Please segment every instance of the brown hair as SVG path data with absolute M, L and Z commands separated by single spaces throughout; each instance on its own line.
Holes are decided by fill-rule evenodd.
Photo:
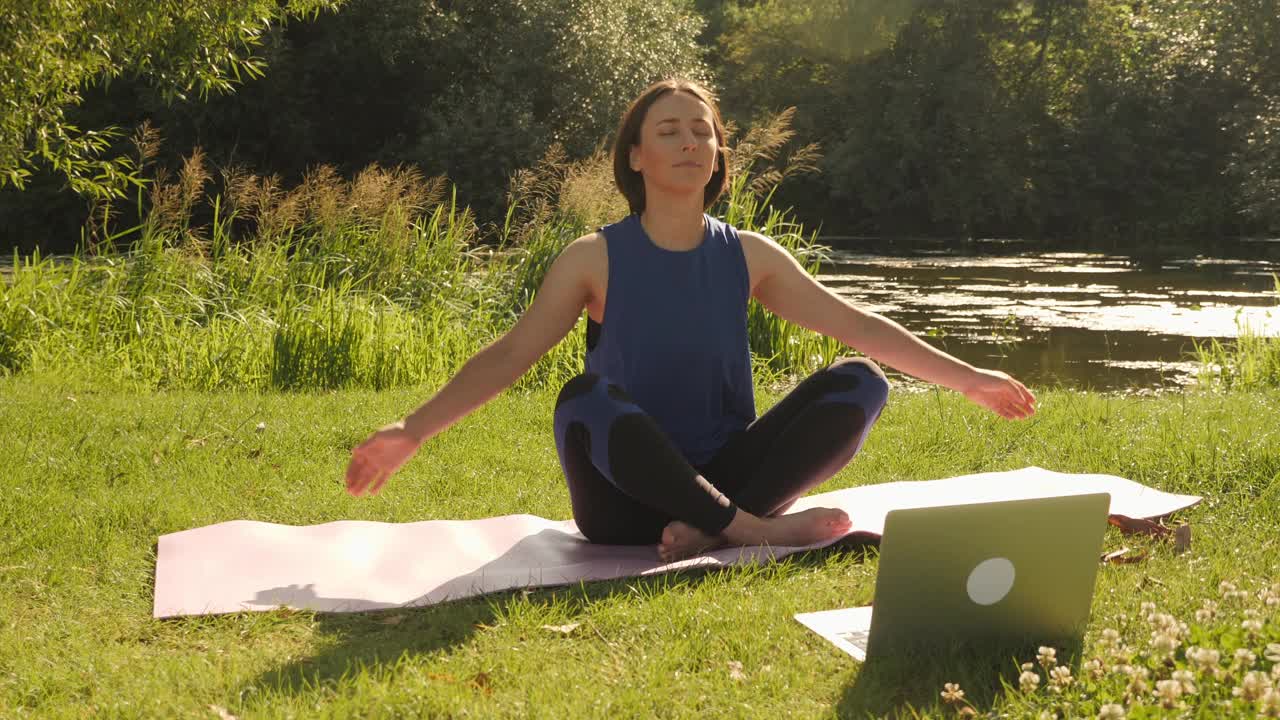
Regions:
M 668 78 L 651 84 L 632 103 L 622 117 L 613 150 L 613 164 L 615 184 L 626 198 L 632 213 L 642 212 L 645 208 L 645 188 L 642 174 L 630 168 L 630 153 L 633 146 L 639 144 L 641 126 L 649 109 L 658 99 L 671 92 L 687 92 L 708 106 L 712 112 L 714 130 L 718 146 L 716 168 L 704 189 L 704 210 L 711 207 L 728 186 L 728 151 L 725 145 L 725 129 L 717 106 L 711 92 L 697 82 L 680 78 Z

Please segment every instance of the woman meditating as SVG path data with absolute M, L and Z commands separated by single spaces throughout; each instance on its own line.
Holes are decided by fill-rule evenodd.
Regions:
M 350 494 L 374 493 L 428 440 L 511 385 L 575 326 L 585 308 L 588 315 L 585 371 L 567 382 L 557 397 L 552 426 L 578 529 L 592 543 L 657 544 L 660 557 L 668 562 L 723 545 L 806 545 L 846 534 L 852 525 L 845 511 L 823 507 L 783 515 L 794 501 L 839 471 L 859 451 L 886 402 L 889 386 L 879 366 L 865 358 L 843 358 L 809 376 L 760 418 L 756 417 L 747 329 L 748 300 L 752 297 L 782 318 L 831 337 L 905 373 L 953 389 L 1009 420 L 1034 414 L 1035 396 L 1006 373 L 976 368 L 926 344 L 894 322 L 851 305 L 813 279 L 788 251 L 766 236 L 734 228 L 705 213 L 729 184 L 722 120 L 711 94 L 694 82 L 667 79 L 648 87 L 623 115 L 613 151 L 615 182 L 630 204 L 631 215 L 568 244 L 551 265 L 533 302 L 511 330 L 471 358 L 436 395 L 400 422 L 384 427 L 355 449 L 345 479 Z

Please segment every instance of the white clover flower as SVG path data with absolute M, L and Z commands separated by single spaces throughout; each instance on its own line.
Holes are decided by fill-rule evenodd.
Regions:
M 1173 653 L 1179 645 L 1179 641 L 1176 636 L 1165 632 L 1152 633 L 1151 645 L 1153 650 L 1157 655 L 1166 656 Z
M 1123 643 L 1120 633 L 1114 629 L 1110 628 L 1105 628 L 1101 632 L 1099 637 L 1096 642 L 1096 647 L 1100 656 L 1112 659 L 1118 659 L 1126 656 L 1128 649 Z
M 1030 694 L 1035 691 L 1038 687 L 1040 683 L 1040 677 L 1037 673 L 1030 671 L 1023 671 L 1019 677 L 1019 685 L 1021 692 Z
M 1149 671 L 1144 667 L 1135 667 L 1129 674 L 1130 679 L 1127 687 L 1126 692 L 1130 697 L 1144 697 L 1149 693 L 1150 689 L 1147 679 L 1149 676 Z
M 1050 669 L 1057 664 L 1056 657 L 1056 649 L 1051 647 L 1041 646 L 1038 653 L 1037 659 L 1040 665 L 1046 669 Z
M 1260 598 L 1265 605 L 1269 607 L 1280 605 L 1280 583 L 1273 583 L 1270 587 L 1263 590 L 1259 593 Z
M 1156 696 L 1160 703 L 1161 707 L 1168 709 L 1176 707 L 1179 703 L 1179 699 L 1182 693 L 1182 688 L 1180 683 L 1175 680 L 1161 680 L 1156 683 Z
M 1266 647 L 1263 653 L 1264 658 L 1274 663 L 1280 663 L 1280 643 L 1269 643 Z
M 1156 606 L 1153 602 L 1145 601 L 1141 603 L 1139 612 L 1140 616 L 1150 621 L 1156 610 Z
M 1218 604 L 1212 600 L 1206 599 L 1200 609 L 1196 611 L 1195 615 L 1197 622 L 1203 623 L 1207 623 L 1216 618 L 1217 614 Z
M 1251 636 L 1256 635 L 1261 632 L 1263 625 L 1263 621 L 1255 618 L 1249 618 L 1241 621 L 1241 627 Z
M 1083 666 L 1084 671 L 1093 679 L 1100 679 L 1105 673 L 1104 664 L 1099 658 L 1093 658 L 1086 662 Z
M 1113 703 L 1104 705 L 1100 709 L 1096 720 L 1124 720 L 1126 716 L 1123 705 Z
M 1224 580 L 1219 583 L 1218 590 L 1221 596 L 1225 597 L 1229 594 L 1233 594 L 1236 590 L 1235 584 L 1225 580 Z
M 1242 679 L 1240 685 L 1232 689 L 1232 696 L 1241 698 L 1246 701 L 1251 702 L 1261 699 L 1264 693 L 1272 689 L 1269 678 L 1258 671 L 1250 671 Z
M 1038 720 L 1057 720 L 1057 712 L 1050 710 L 1042 710 L 1038 716 Z
M 1193 694 L 1198 691 L 1194 683 L 1194 674 L 1187 670 L 1178 670 L 1172 673 L 1172 679 L 1180 684 L 1183 694 Z
M 1193 647 L 1188 649 L 1187 654 L 1188 660 L 1193 663 L 1200 672 L 1207 673 L 1216 676 L 1219 670 L 1220 654 L 1217 650 L 1206 648 Z
M 1280 682 L 1280 663 L 1278 663 L 1271 668 L 1271 676 L 1274 681 Z
M 1265 717 L 1280 718 L 1280 690 L 1272 689 L 1268 689 L 1263 694 L 1258 703 L 1258 716 Z
M 944 701 L 948 704 L 956 704 L 962 702 L 964 697 L 964 692 L 957 683 L 944 683 L 944 690 L 941 695 Z
M 1065 666 L 1057 666 L 1050 671 L 1049 676 L 1050 682 L 1055 686 L 1064 688 L 1070 685 L 1073 681 L 1072 673 L 1069 667 Z
M 1256 654 L 1245 648 L 1238 648 L 1233 655 L 1233 667 L 1250 668 L 1256 663 Z
M 1021 670 L 1024 672 L 1032 671 L 1035 667 L 1035 663 L 1030 662 L 1026 662 L 1021 664 Z

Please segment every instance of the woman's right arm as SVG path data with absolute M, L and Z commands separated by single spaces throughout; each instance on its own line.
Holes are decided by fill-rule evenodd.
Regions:
M 353 450 L 346 476 L 347 491 L 353 495 L 376 493 L 390 476 L 411 457 L 424 442 L 443 431 L 511 385 L 575 326 L 590 297 L 590 271 L 594 250 L 585 242 L 591 235 L 571 243 L 559 254 L 545 275 L 533 301 L 512 329 L 469 359 L 440 391 L 404 419 L 381 429 Z

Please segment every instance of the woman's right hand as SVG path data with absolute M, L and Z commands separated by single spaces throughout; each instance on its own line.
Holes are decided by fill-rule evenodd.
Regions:
M 377 493 L 391 475 L 395 472 L 415 454 L 421 443 L 407 431 L 402 421 L 387 426 L 377 431 L 365 441 L 353 449 L 352 457 L 346 472 L 346 488 L 348 493 L 354 496 Z

